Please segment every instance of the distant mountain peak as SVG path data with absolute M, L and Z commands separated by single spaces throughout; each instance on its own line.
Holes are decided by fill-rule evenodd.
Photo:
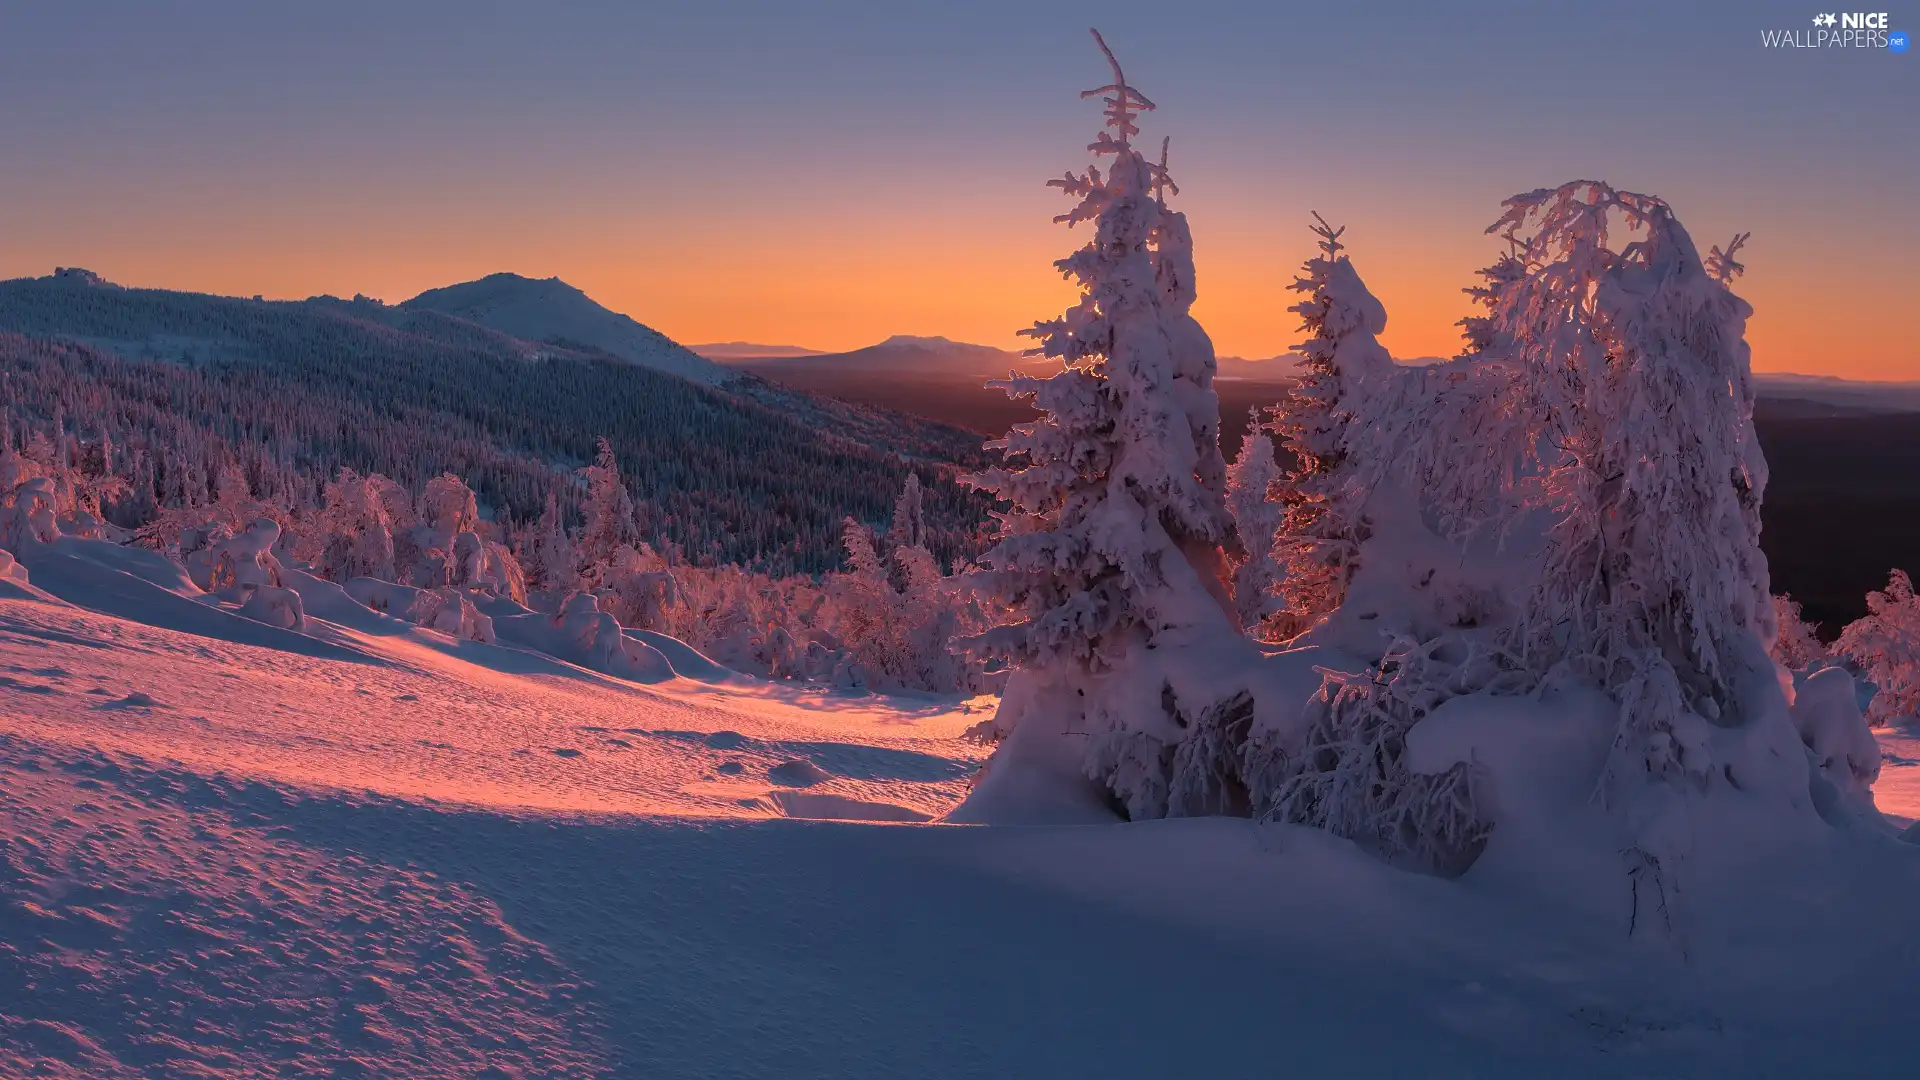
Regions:
M 426 291 L 400 305 L 404 309 L 433 311 L 462 318 L 523 340 L 538 342 L 561 342 L 600 350 L 630 362 L 708 384 L 718 384 L 731 376 L 726 370 L 624 314 L 609 310 L 557 276 L 539 279 L 501 271 L 472 281 Z
M 775 359 L 785 359 L 820 355 L 822 351 L 795 345 L 754 343 L 745 341 L 730 341 L 691 344 L 686 347 L 706 359 L 723 363 Z
M 1030 371 L 1058 367 L 1057 361 L 1031 358 L 1020 353 L 991 346 L 955 341 L 944 336 L 896 334 L 870 346 L 839 353 L 746 356 L 737 354 L 732 362 L 747 367 L 763 361 L 780 361 L 764 370 L 771 376 L 784 369 L 790 376 L 803 369 L 817 371 L 888 373 L 919 375 L 961 374 L 985 376 L 1004 376 L 1014 368 Z
M 869 348 L 878 349 L 910 349 L 1000 354 L 1008 352 L 992 346 L 956 341 L 944 336 L 896 334 Z

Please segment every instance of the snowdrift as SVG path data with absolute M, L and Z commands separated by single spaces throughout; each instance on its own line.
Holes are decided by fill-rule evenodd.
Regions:
M 502 598 L 470 595 L 450 588 L 427 590 L 360 577 L 339 585 L 272 558 L 272 536 L 236 539 L 263 576 L 267 572 L 258 560 L 272 560 L 272 580 L 235 580 L 230 550 L 186 568 L 158 553 L 102 540 L 56 535 L 49 542 L 22 544 L 22 561 L 0 548 L 0 596 L 61 602 L 135 622 L 219 640 L 319 658 L 377 664 L 392 662 L 361 646 L 360 635 L 413 637 L 439 649 L 441 641 L 419 633 L 431 629 L 471 648 L 495 644 L 620 679 L 649 684 L 683 677 L 710 683 L 752 682 L 665 635 L 623 630 L 587 593 L 575 597 L 570 607 L 554 617 L 534 612 Z M 527 667 L 494 655 L 489 662 L 515 669 Z M 206 592 L 203 585 L 226 583 L 220 593 Z

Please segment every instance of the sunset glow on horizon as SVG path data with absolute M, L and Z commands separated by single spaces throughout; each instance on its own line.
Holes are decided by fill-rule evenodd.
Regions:
M 421 9 L 389 18 L 373 6 L 327 18 L 212 4 L 164 16 L 131 5 L 108 20 L 55 10 L 12 16 L 0 46 L 0 87 L 19 107 L 0 119 L 0 278 L 81 265 L 121 284 L 283 298 L 363 293 L 389 301 L 500 271 L 561 279 L 680 342 L 741 341 L 839 351 L 910 333 L 1019 348 L 1018 330 L 1059 311 L 1071 294 L 1050 265 L 1084 238 L 1049 221 L 1067 202 L 1044 181 L 1085 165 L 1099 110 L 1076 95 L 1105 76 L 1080 12 L 902 13 L 866 6 L 864 19 L 814 19 L 772 6 L 674 12 L 475 14 L 446 24 Z M 1172 168 L 1196 238 L 1201 319 L 1222 355 L 1272 356 L 1299 340 L 1287 285 L 1310 250 L 1309 210 L 1345 226 L 1353 262 L 1390 311 L 1384 343 L 1401 358 L 1453 354 L 1473 272 L 1499 249 L 1482 231 L 1511 193 L 1586 175 L 1668 199 L 1702 248 L 1751 229 L 1739 291 L 1757 309 L 1749 330 L 1756 370 L 1920 380 L 1920 345 L 1890 317 L 1911 302 L 1920 225 L 1900 205 L 1920 167 L 1913 141 L 1884 139 L 1913 98 L 1913 61 L 1897 56 L 1789 56 L 1762 52 L 1749 6 L 1609 16 L 1624 28 L 1658 16 L 1663 32 L 1633 45 L 1635 80 L 1611 48 L 1567 54 L 1564 70 L 1506 74 L 1543 87 L 1517 104 L 1493 105 L 1513 88 L 1475 60 L 1475 48 L 1552 37 L 1580 14 L 1432 13 L 1396 5 L 1405 38 L 1338 48 L 1337 14 L 1261 14 L 1257 31 L 1159 25 L 1149 5 L 1099 16 L 1131 78 L 1159 102 L 1144 137 L 1173 136 Z M 1612 72 L 1628 82 L 1597 102 L 1579 84 Z M 1654 99 L 1684 103 L 1656 116 L 1643 108 Z M 241 35 L 276 48 L 235 51 Z

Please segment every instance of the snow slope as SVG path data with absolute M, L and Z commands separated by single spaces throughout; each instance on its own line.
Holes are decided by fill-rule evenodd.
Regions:
M 1920 865 L 1839 845 L 1814 862 L 1786 862 L 1723 933 L 1738 945 L 1683 958 L 1468 878 L 1450 882 L 1395 871 L 1320 833 L 1223 820 L 1013 828 L 900 824 L 954 807 L 984 751 L 958 737 L 986 704 L 833 697 L 742 681 L 628 683 L 537 655 L 369 619 L 313 620 L 313 635 L 257 636 L 224 610 L 192 625 L 162 602 L 158 568 L 132 561 L 117 570 L 78 557 L 28 566 L 44 581 L 0 593 L 0 1076 L 958 1077 L 963 1076 L 1901 1076 L 1913 1069 L 1902 1005 L 1919 986 L 1920 930 L 1902 913 L 1920 893 Z
M 533 279 L 510 273 L 497 273 L 478 280 L 429 290 L 401 304 L 401 308 L 434 311 L 459 317 L 527 341 L 556 342 L 598 349 L 640 365 L 664 371 L 704 384 L 717 385 L 730 377 L 727 371 L 630 317 L 605 308 L 559 278 Z

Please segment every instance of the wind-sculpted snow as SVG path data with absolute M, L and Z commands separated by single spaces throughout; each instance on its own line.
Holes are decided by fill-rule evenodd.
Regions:
M 0 653 L 24 671 L 49 667 L 32 659 L 46 649 L 90 655 L 90 663 L 0 687 L 16 730 L 167 754 L 208 767 L 241 769 L 315 784 L 487 804 L 730 817 L 767 815 L 762 798 L 786 783 L 782 768 L 804 761 L 814 789 L 934 816 L 958 802 L 979 749 L 954 738 L 975 719 L 949 700 L 902 708 L 731 676 L 709 684 L 677 677 L 663 658 L 647 685 L 536 651 L 481 643 L 376 616 L 353 628 L 310 615 L 313 637 L 269 627 L 150 587 L 142 601 L 175 600 L 209 617 L 194 627 L 153 625 L 59 604 L 0 601 Z M 137 725 L 127 729 L 93 708 L 133 693 L 144 695 Z
M 1025 828 L 930 826 L 959 802 L 985 749 L 960 737 L 992 704 L 836 696 L 751 681 L 632 683 L 534 654 L 430 632 L 377 614 L 337 623 L 345 593 L 307 606 L 310 629 L 356 651 L 345 659 L 149 625 L 47 599 L 0 599 L 0 1076 L 74 1077 L 297 1076 L 892 1077 L 1249 1075 L 1267 1070 L 1278 1038 L 1301 1075 L 1891 1075 L 1906 1042 L 1868 1002 L 1899 1000 L 1920 949 L 1911 926 L 1869 914 L 1920 888 L 1920 867 L 1864 830 L 1818 850 L 1788 850 L 1689 958 L 1624 945 L 1620 930 L 1513 887 L 1505 876 L 1549 867 L 1504 856 L 1456 883 L 1396 870 L 1319 831 L 1222 819 L 1090 826 L 1036 805 Z M 1176 987 L 1145 1025 L 1111 998 L 1136 986 Z
M 283 815 L 298 797 L 268 785 L 218 781 L 116 755 L 43 749 L 0 735 L 0 831 L 0 899 L 6 903 L 6 933 L 0 936 L 0 1074 L 79 1077 L 330 1075 L 478 1076 L 594 1075 L 605 1058 L 604 1021 L 580 1004 L 582 986 L 545 946 L 517 931 L 487 894 L 424 869 L 360 853 L 350 830 L 323 846 L 293 837 Z

